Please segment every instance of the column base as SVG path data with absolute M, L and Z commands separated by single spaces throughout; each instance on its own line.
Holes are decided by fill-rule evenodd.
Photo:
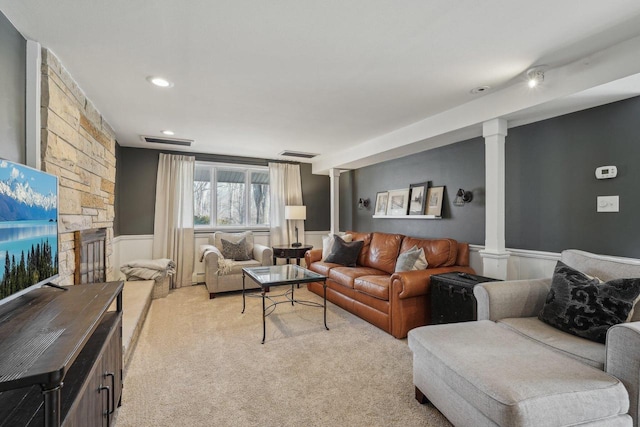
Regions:
M 510 253 L 506 251 L 495 251 L 481 250 L 479 252 L 483 262 L 483 276 L 504 280 L 507 278 L 507 272 L 508 260 L 510 256 Z

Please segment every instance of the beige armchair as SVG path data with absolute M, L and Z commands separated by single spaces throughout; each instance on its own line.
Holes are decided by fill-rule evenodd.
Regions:
M 200 246 L 201 255 L 201 261 L 205 263 L 205 282 L 210 298 L 215 298 L 216 293 L 238 290 L 242 290 L 242 268 L 246 267 L 267 266 L 272 265 L 273 259 L 273 253 L 271 248 L 263 245 L 254 243 L 253 235 L 251 231 L 239 233 L 233 233 L 215 232 L 209 239 L 209 244 Z M 248 247 L 248 251 L 252 259 L 244 261 L 236 261 L 224 258 L 222 254 L 223 250 L 222 239 L 226 240 L 233 243 L 237 243 L 244 238 Z M 247 289 L 252 289 L 258 286 L 252 281 L 247 279 L 246 284 Z

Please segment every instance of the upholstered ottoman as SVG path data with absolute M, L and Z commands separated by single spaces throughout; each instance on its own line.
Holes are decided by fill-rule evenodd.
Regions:
M 626 414 L 629 408 L 628 394 L 622 383 L 616 378 L 600 370 L 552 350 L 491 321 L 484 321 L 427 326 L 410 330 L 407 343 L 413 352 L 413 375 L 418 400 L 426 396 L 455 426 L 507 426 L 511 427 L 572 426 L 632 426 L 632 419 Z

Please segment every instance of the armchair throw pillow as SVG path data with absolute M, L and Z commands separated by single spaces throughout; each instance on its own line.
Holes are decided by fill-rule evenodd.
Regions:
M 334 242 L 330 253 L 324 261 L 328 263 L 335 263 L 350 267 L 355 267 L 360 251 L 364 245 L 363 241 L 346 242 L 339 236 L 335 235 Z
M 244 238 L 246 242 L 248 253 L 252 255 L 254 243 L 254 237 L 252 231 L 248 231 L 235 233 L 220 232 L 218 231 L 209 237 L 209 244 L 216 246 L 222 253 L 223 246 L 221 240 L 224 239 L 232 243 L 237 243 Z
M 248 249 L 247 247 L 246 240 L 243 238 L 236 243 L 223 239 L 221 239 L 222 245 L 223 246 L 222 253 L 223 257 L 227 259 L 232 259 L 236 261 L 246 261 L 251 259 L 248 253 Z
M 558 261 L 553 275 L 551 287 L 544 306 L 538 317 L 542 321 L 565 332 L 601 343 L 605 343 L 606 333 L 611 326 L 628 321 L 632 317 L 634 305 L 640 297 L 640 278 L 628 279 L 617 279 L 602 283 L 599 279 L 588 276 Z

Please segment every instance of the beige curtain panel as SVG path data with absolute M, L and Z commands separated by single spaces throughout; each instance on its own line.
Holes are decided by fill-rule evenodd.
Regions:
M 300 172 L 300 167 L 298 164 L 276 163 L 269 163 L 270 185 L 270 241 L 271 245 L 287 245 L 293 243 L 295 239 L 295 226 L 297 225 L 299 232 L 299 241 L 304 244 L 304 235 L 305 233 L 303 220 L 289 221 L 285 220 L 285 206 L 290 205 L 303 205 Z
M 173 287 L 178 288 L 192 285 L 195 246 L 193 216 L 193 191 L 195 156 L 171 155 L 160 153 L 157 178 L 154 228 L 153 251 L 153 258 L 168 258 L 174 261 L 176 265 L 176 274 L 173 283 Z

